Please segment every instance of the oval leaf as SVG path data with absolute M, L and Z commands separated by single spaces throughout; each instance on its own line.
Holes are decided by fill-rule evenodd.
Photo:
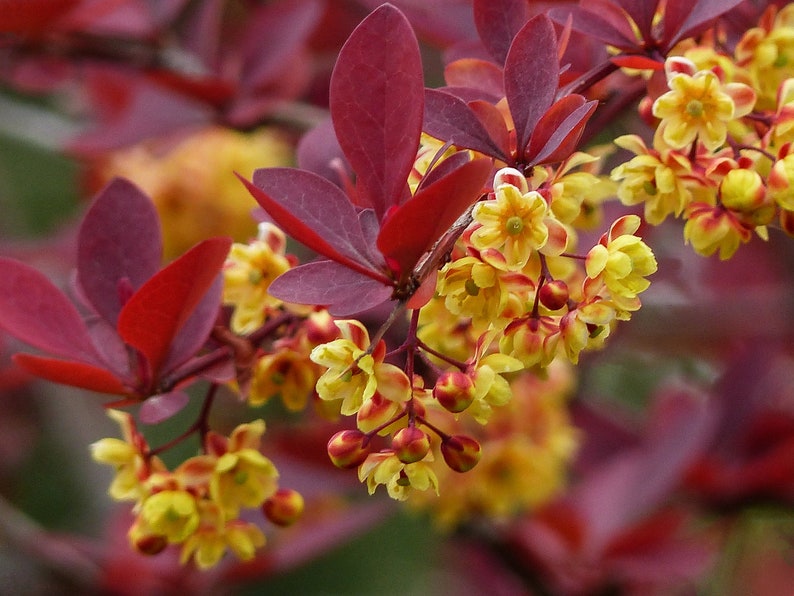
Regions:
M 380 275 L 368 256 L 369 252 L 355 209 L 342 190 L 317 174 L 292 168 L 268 168 L 257 170 L 253 176 L 253 184 L 241 179 L 253 196 L 283 231 L 294 239 L 320 254 L 363 274 L 376 278 Z
M 0 327 L 27 344 L 52 354 L 93 364 L 101 364 L 101 360 L 97 354 L 82 318 L 75 307 L 67 298 L 46 276 L 29 266 L 12 259 L 0 257 L 0 277 L 3 281 L 0 285 Z
M 551 106 L 558 87 L 559 77 L 559 69 L 556 37 L 552 23 L 545 15 L 539 15 L 530 20 L 515 36 L 506 59 L 504 72 L 506 96 L 515 125 L 518 155 L 522 155 L 535 125 L 546 110 Z
M 588 120 L 597 107 L 597 101 L 585 102 L 584 97 L 577 95 L 569 95 L 556 102 L 544 115 L 538 123 L 534 131 L 525 155 L 526 163 L 535 165 L 560 161 L 573 152 Z
M 326 306 L 333 316 L 348 316 L 368 309 L 383 303 L 391 298 L 393 290 L 392 285 L 385 285 L 349 269 L 333 261 L 321 260 L 299 266 L 286 272 L 273 281 L 268 290 L 271 295 L 288 302 Z
M 530 17 L 529 4 L 526 0 L 474 0 L 473 7 L 475 24 L 479 35 L 487 50 L 499 64 L 504 64 L 513 39 Z
M 172 391 L 172 392 L 156 395 L 145 400 L 142 404 L 139 411 L 139 419 L 146 424 L 157 424 L 171 417 L 179 412 L 189 403 L 189 395 L 183 391 Z
M 22 369 L 38 377 L 52 382 L 102 393 L 117 395 L 128 395 L 132 392 L 111 371 L 81 362 L 60 360 L 42 357 L 30 354 L 20 353 L 13 357 L 14 362 Z
M 383 254 L 398 265 L 399 271 L 395 272 L 401 281 L 406 281 L 411 274 L 420 257 L 441 237 L 458 218 L 477 198 L 481 192 L 491 170 L 491 161 L 486 159 L 477 159 L 466 164 L 421 190 L 408 201 L 397 209 L 383 222 L 378 239 L 378 247 Z
M 215 281 L 227 257 L 231 242 L 229 238 L 214 238 L 202 242 L 160 271 L 143 285 L 130 299 L 119 314 L 118 331 L 123 340 L 140 351 L 148 360 L 154 378 L 159 373 L 175 337 Z
M 508 158 L 502 148 L 492 139 L 487 130 L 475 114 L 464 101 L 449 93 L 433 89 L 425 89 L 426 104 L 425 117 L 423 128 L 430 136 L 452 142 L 456 146 L 474 150 L 504 161 Z
M 159 270 L 162 260 L 161 233 L 157 212 L 149 198 L 137 187 L 129 181 L 117 177 L 101 191 L 88 211 L 81 225 L 78 240 L 77 278 L 85 296 L 98 314 L 114 326 L 122 306 L 118 283 L 125 278 L 135 290 Z
M 380 221 L 389 207 L 399 204 L 403 198 L 407 179 L 414 162 L 420 139 L 424 108 L 423 73 L 419 49 L 412 28 L 403 14 L 392 5 L 385 4 L 368 16 L 353 32 L 342 48 L 331 77 L 329 103 L 331 114 L 339 143 L 357 177 L 357 186 L 362 202 L 373 207 Z

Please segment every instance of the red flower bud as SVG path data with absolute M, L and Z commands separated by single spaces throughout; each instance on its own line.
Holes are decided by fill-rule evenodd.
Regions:
M 304 499 L 300 493 L 292 489 L 283 489 L 277 489 L 276 493 L 265 501 L 262 507 L 263 512 L 267 519 L 273 523 L 280 526 L 289 526 L 299 519 L 303 512 L 304 508 Z
M 152 534 L 143 534 L 145 535 L 131 536 L 133 545 L 136 551 L 142 554 L 152 556 L 161 553 L 168 545 L 168 541 L 165 536 Z
M 441 442 L 441 452 L 445 462 L 452 470 L 461 473 L 469 471 L 476 466 L 480 459 L 481 455 L 481 446 L 476 440 L 464 435 L 454 435 L 448 437 Z
M 455 413 L 462 412 L 470 406 L 474 398 L 474 384 L 470 376 L 460 371 L 448 371 L 441 374 L 436 383 L 433 390 L 433 396 L 444 408 L 451 412 Z
M 539 289 L 539 299 L 541 304 L 550 310 L 555 311 L 565 306 L 569 298 L 569 292 L 567 284 L 561 280 L 554 280 L 546 283 Z
M 408 426 L 397 431 L 392 440 L 392 448 L 400 461 L 407 464 L 419 461 L 425 457 L 429 450 L 430 446 L 429 438 L 425 432 L 414 426 Z
M 361 464 L 366 458 L 369 453 L 369 437 L 363 432 L 356 430 L 345 430 L 336 433 L 332 436 L 327 445 L 327 450 L 329 457 L 335 466 L 347 469 L 354 468 Z

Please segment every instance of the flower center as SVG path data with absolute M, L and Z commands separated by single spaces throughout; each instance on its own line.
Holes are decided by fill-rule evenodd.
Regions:
M 643 190 L 647 195 L 652 196 L 656 195 L 658 191 L 655 185 L 650 181 L 646 180 L 643 184 Z
M 506 222 L 505 227 L 508 234 L 512 236 L 519 234 L 522 230 L 524 226 L 523 220 L 517 216 L 511 216 Z
M 704 109 L 703 103 L 699 100 L 694 99 L 689 101 L 686 107 L 686 110 L 689 115 L 696 118 L 702 116 Z
M 467 279 L 464 285 L 466 292 L 471 296 L 478 296 L 480 289 L 475 282 L 471 279 Z

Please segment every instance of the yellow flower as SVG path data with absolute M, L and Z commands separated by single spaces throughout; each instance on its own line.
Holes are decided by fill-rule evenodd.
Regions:
M 312 394 L 319 375 L 317 366 L 310 360 L 308 355 L 289 348 L 280 348 L 274 353 L 265 355 L 258 360 L 253 371 L 253 376 L 248 395 L 248 403 L 252 406 L 260 406 L 275 398 L 281 399 L 287 409 L 291 411 L 300 411 L 304 409 L 308 399 Z
M 224 516 L 220 508 L 216 503 L 209 501 L 203 501 L 199 503 L 200 517 L 200 524 L 196 531 L 184 541 L 180 555 L 180 561 L 183 565 L 192 559 L 199 569 L 205 570 L 215 566 L 229 547 L 242 561 L 248 561 L 254 557 L 256 548 L 264 546 L 266 539 L 260 528 L 253 524 L 239 520 L 224 521 Z
M 107 414 L 121 426 L 124 439 L 108 438 L 102 439 L 90 445 L 92 457 L 95 461 L 116 467 L 116 474 L 108 490 L 111 497 L 117 500 L 138 500 L 146 496 L 149 492 L 144 483 L 151 473 L 167 471 L 161 460 L 156 457 L 146 458 L 145 453 L 148 449 L 144 438 L 137 430 L 132 416 L 124 412 L 110 409 Z
M 794 152 L 780 159 L 775 162 L 768 177 L 769 190 L 774 201 L 783 209 L 790 211 L 794 211 Z
M 585 266 L 588 277 L 592 279 L 601 278 L 613 296 L 632 299 L 649 287 L 650 283 L 645 277 L 657 271 L 656 260 L 650 248 L 638 237 L 634 235 L 640 224 L 640 219 L 635 215 L 629 215 L 618 219 L 612 225 L 608 233 L 588 253 Z
M 272 462 L 259 452 L 260 439 L 266 427 L 262 419 L 238 426 L 231 435 L 225 452 L 218 457 L 209 487 L 211 498 L 220 505 L 228 519 L 237 517 L 241 507 L 258 507 L 277 490 L 278 471 Z
M 244 334 L 252 332 L 263 324 L 270 308 L 278 307 L 281 302 L 268 294 L 268 289 L 273 280 L 290 268 L 290 263 L 284 254 L 286 239 L 282 231 L 268 223 L 261 223 L 258 239 L 248 244 L 235 243 L 232 247 L 224 268 L 224 280 L 223 303 L 234 307 L 231 323 L 232 329 L 237 333 Z
M 660 223 L 669 215 L 679 216 L 691 199 L 691 193 L 685 183 L 685 177 L 691 174 L 691 165 L 687 157 L 676 151 L 664 150 L 660 152 L 647 147 L 640 137 L 633 135 L 624 135 L 614 140 L 615 144 L 634 153 L 635 157 L 613 169 L 610 177 L 620 183 L 617 192 L 618 198 L 626 205 L 644 204 L 644 217 L 650 223 L 656 225 Z
M 684 228 L 684 234 L 685 242 L 692 245 L 695 251 L 704 256 L 710 256 L 719 250 L 719 259 L 724 260 L 729 259 L 735 252 L 741 243 L 747 243 L 752 236 L 751 231 L 739 221 L 737 217 L 729 210 L 721 206 L 714 206 L 703 203 L 695 203 L 690 208 Z
M 436 475 L 429 463 L 432 459 L 432 454 L 428 453 L 423 460 L 407 464 L 400 461 L 391 449 L 368 455 L 366 460 L 359 466 L 358 473 L 359 480 L 367 483 L 369 494 L 373 494 L 379 485 L 385 485 L 390 498 L 397 500 L 406 500 L 412 489 L 419 491 L 434 490 L 438 495 L 438 483 Z
M 707 70 L 697 71 L 692 61 L 679 57 L 667 58 L 665 65 L 670 90 L 655 101 L 652 108 L 653 115 L 662 120 L 656 133 L 673 149 L 682 149 L 688 146 L 697 138 L 709 151 L 714 151 L 724 144 L 728 133 L 727 125 L 730 121 L 743 117 L 751 111 L 755 102 L 755 94 L 751 88 L 741 83 L 731 83 L 724 85 L 713 71 Z
M 447 310 L 455 315 L 471 318 L 476 326 L 497 318 L 507 304 L 508 294 L 503 287 L 500 270 L 488 263 L 474 256 L 466 256 L 446 264 L 439 274 L 437 284 L 437 293 L 444 298 Z
M 527 368 L 537 365 L 544 367 L 548 366 L 556 356 L 558 343 L 560 335 L 559 317 L 545 316 L 529 317 L 517 320 L 507 326 L 499 344 L 501 353 L 509 355 L 520 361 Z
M 764 110 L 774 109 L 776 94 L 780 85 L 784 80 L 794 77 L 794 7 L 790 4 L 780 10 L 770 25 L 771 13 L 766 14 L 761 26 L 748 29 L 737 45 L 735 52 L 738 63 L 749 71 L 753 86 L 758 91 L 758 108 Z
M 341 338 L 314 348 L 310 355 L 311 360 L 327 369 L 318 379 L 316 387 L 319 397 L 324 400 L 342 400 L 341 413 L 345 415 L 355 414 L 366 400 L 370 400 L 377 391 L 388 400 L 401 403 L 410 399 L 410 382 L 402 369 L 384 362 L 385 354 L 385 343 L 381 341 L 371 353 L 367 353 L 370 342 L 367 330 L 360 322 L 353 320 L 336 321 L 341 333 Z
M 152 533 L 165 537 L 169 543 L 181 543 L 197 529 L 200 520 L 196 498 L 190 493 L 184 490 L 164 490 L 155 493 L 145 499 L 142 503 L 139 515 L 145 526 L 150 529 Z

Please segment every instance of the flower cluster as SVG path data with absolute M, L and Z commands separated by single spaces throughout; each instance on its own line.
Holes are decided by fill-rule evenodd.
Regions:
M 157 554 L 170 545 L 179 545 L 181 549 L 180 559 L 183 564 L 192 559 L 199 568 L 206 569 L 216 565 L 228 548 L 244 561 L 253 558 L 257 549 L 265 544 L 265 535 L 257 525 L 240 517 L 243 510 L 260 508 L 275 523 L 285 525 L 297 519 L 302 509 L 302 499 L 298 493 L 278 489 L 278 471 L 271 461 L 259 452 L 260 441 L 266 427 L 262 420 L 239 425 L 228 438 L 211 432 L 205 438 L 205 453 L 186 460 L 173 470 L 169 470 L 160 458 L 152 452 L 129 414 L 116 410 L 109 410 L 109 414 L 121 427 L 124 439 L 106 438 L 91 445 L 94 460 L 115 467 L 115 475 L 109 490 L 110 496 L 119 501 L 133 501 L 136 518 L 128 533 L 130 542 L 135 549 L 144 554 Z
M 681 44 L 676 53 L 666 59 L 664 66 L 668 91 L 657 96 L 649 95 L 642 104 L 642 111 L 656 127 L 651 147 L 634 134 L 615 139 L 617 145 L 632 152 L 634 157 L 613 169 L 610 177 L 619 183 L 617 195 L 626 205 L 643 204 L 646 220 L 656 226 L 670 216 L 684 218 L 684 239 L 700 254 L 707 256 L 717 253 L 721 259 L 729 259 L 741 244 L 749 242 L 754 235 L 767 239 L 769 226 L 777 225 L 790 235 L 794 234 L 790 185 L 792 129 L 791 122 L 794 105 L 794 71 L 790 65 L 794 32 L 794 5 L 779 9 L 769 6 L 759 26 L 746 30 L 731 52 L 708 37 L 697 46 L 692 42 Z

